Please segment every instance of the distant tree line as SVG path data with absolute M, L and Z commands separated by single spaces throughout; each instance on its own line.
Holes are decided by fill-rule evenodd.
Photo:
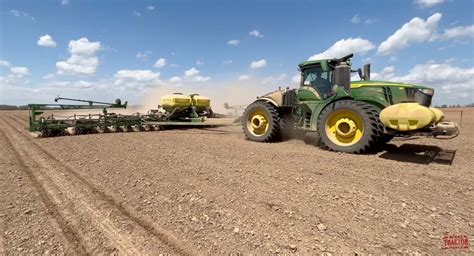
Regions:
M 27 110 L 28 108 L 28 106 L 26 105 L 17 106 L 15 105 L 0 105 L 0 110 Z
M 435 108 L 453 108 L 470 107 L 474 107 L 474 103 L 470 103 L 470 104 L 463 105 L 457 104 L 449 104 L 451 105 L 445 104 L 439 105 L 435 105 Z

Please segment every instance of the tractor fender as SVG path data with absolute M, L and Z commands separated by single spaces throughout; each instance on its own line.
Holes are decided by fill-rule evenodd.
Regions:
M 280 107 L 278 103 L 273 99 L 266 97 L 259 97 L 256 101 L 256 102 L 258 101 L 267 102 L 271 103 L 274 107 Z

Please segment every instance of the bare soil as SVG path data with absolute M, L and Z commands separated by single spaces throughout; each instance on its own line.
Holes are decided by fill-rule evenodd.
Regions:
M 0 254 L 162 254 L 183 255 L 206 254 L 362 254 L 399 254 L 412 253 L 435 254 L 450 253 L 473 254 L 474 220 L 474 109 L 464 109 L 460 136 L 451 140 L 438 140 L 423 138 L 411 140 L 394 140 L 380 153 L 368 155 L 353 155 L 330 152 L 316 147 L 317 139 L 311 136 L 270 144 L 245 141 L 240 127 L 225 127 L 209 129 L 187 129 L 150 132 L 83 135 L 36 139 L 29 135 L 27 129 L 28 112 L 16 111 L 0 111 Z M 424 152 L 441 148 L 458 151 L 452 165 L 426 164 Z M 444 250 L 443 236 L 448 235 L 466 235 L 471 239 L 469 248 Z M 445 110 L 448 119 L 459 122 L 461 109 Z

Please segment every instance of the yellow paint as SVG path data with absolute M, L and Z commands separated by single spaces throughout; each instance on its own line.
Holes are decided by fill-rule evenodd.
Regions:
M 335 144 L 341 146 L 350 146 L 356 144 L 362 138 L 364 131 L 364 124 L 362 118 L 355 112 L 351 110 L 347 110 L 337 110 L 331 113 L 325 124 L 325 131 L 328 138 Z
M 389 83 L 391 84 L 383 83 L 360 83 L 356 84 L 351 84 L 351 88 L 358 88 L 368 86 L 375 86 L 377 87 L 382 86 L 399 87 L 402 89 L 406 87 L 413 87 L 412 85 L 404 84 L 395 84 Z
M 411 131 L 421 129 L 429 125 L 434 124 L 442 120 L 443 114 L 440 110 L 423 106 L 417 103 L 400 103 L 388 107 L 384 109 L 380 112 L 380 119 L 384 125 L 392 129 L 400 131 Z
M 435 117 L 435 123 L 438 123 L 443 120 L 444 116 L 443 112 L 441 110 L 434 108 L 430 107 L 430 110 L 434 113 Z
M 180 94 L 173 94 L 171 95 L 166 95 L 162 97 L 160 102 L 161 106 L 165 108 L 184 107 L 189 107 L 191 104 L 191 98 L 188 96 L 187 96 Z
M 269 119 L 267 115 L 264 111 L 260 109 L 256 109 L 250 113 L 249 114 L 246 121 L 247 129 L 251 134 L 258 137 L 261 136 L 265 135 L 268 130 L 270 125 L 269 123 Z
M 209 98 L 202 96 L 198 95 L 195 95 L 193 98 L 193 105 L 197 107 L 198 108 L 209 108 L 210 106 L 210 98 Z
M 188 107 L 192 105 L 196 107 L 199 110 L 206 110 L 204 109 L 210 108 L 210 99 L 206 97 L 198 95 L 193 96 L 193 98 L 190 96 L 179 94 L 173 94 L 171 95 L 166 95 L 161 98 L 160 105 L 164 108 Z

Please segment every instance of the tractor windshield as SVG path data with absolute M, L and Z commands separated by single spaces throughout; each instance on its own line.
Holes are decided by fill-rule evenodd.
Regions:
M 311 86 L 319 92 L 323 98 L 325 98 L 331 95 L 333 82 L 332 79 L 332 71 L 324 71 L 321 67 L 315 66 L 317 67 L 311 67 L 307 69 L 303 70 L 303 86 Z

